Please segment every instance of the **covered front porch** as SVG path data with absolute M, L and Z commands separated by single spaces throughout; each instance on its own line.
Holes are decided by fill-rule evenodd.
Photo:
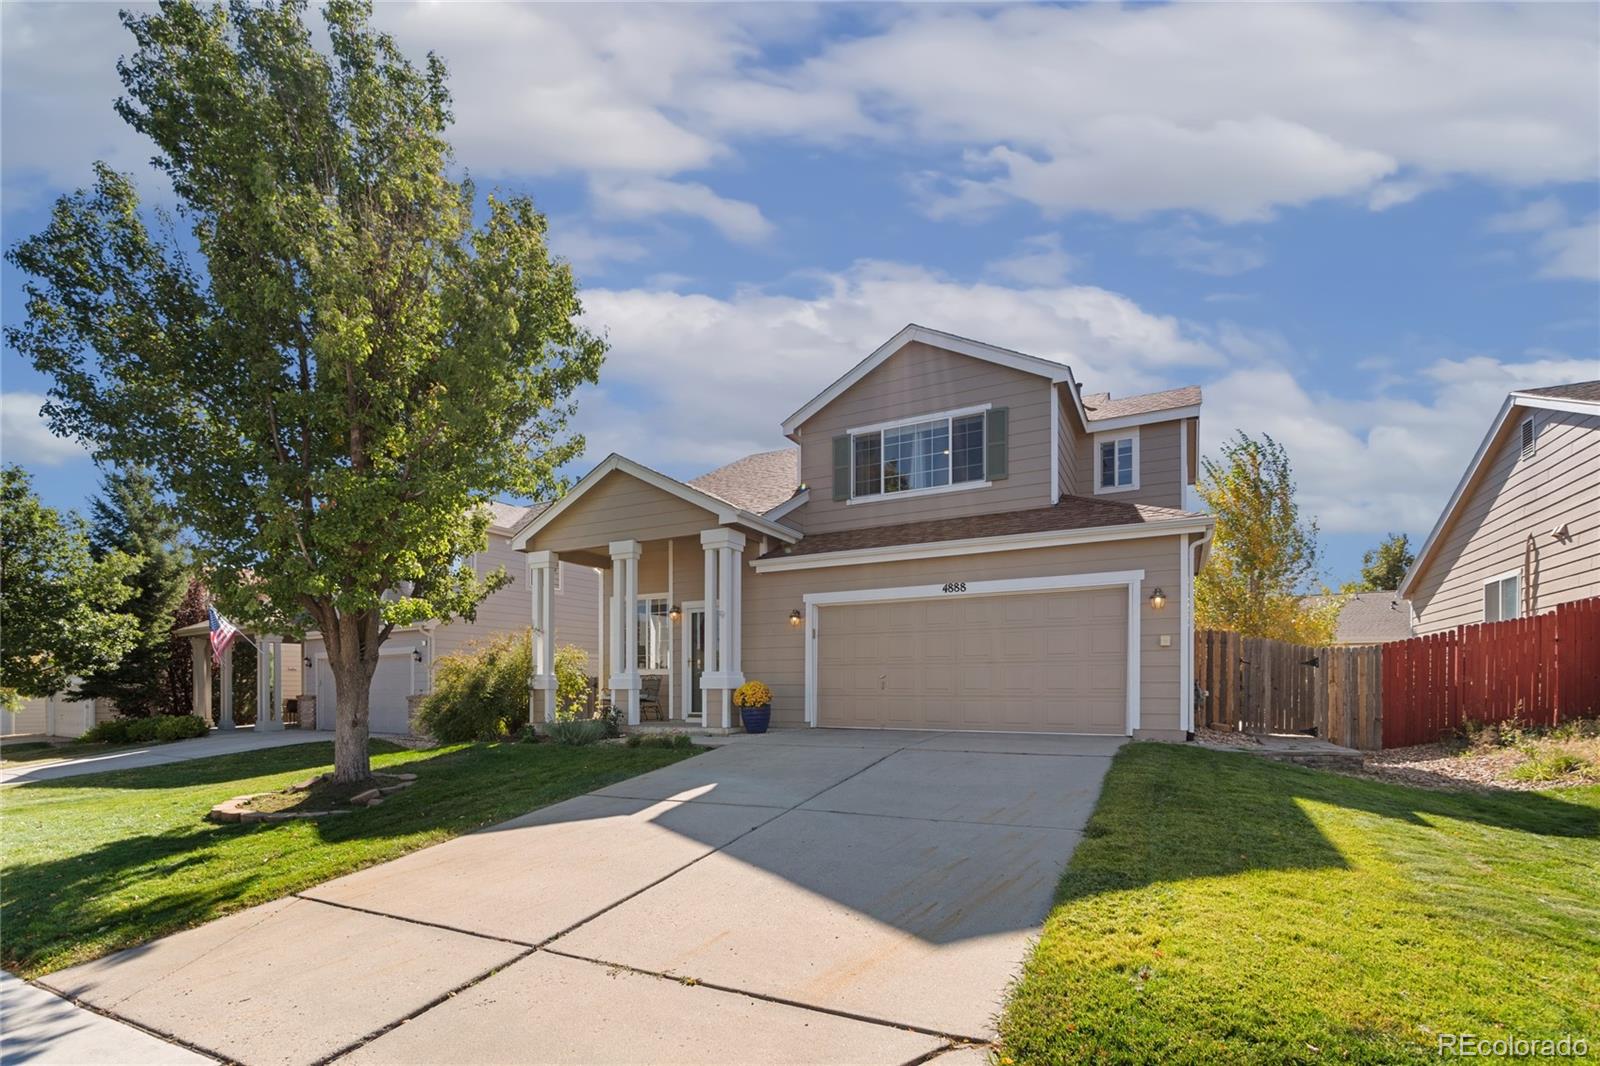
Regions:
M 209 622 L 203 621 L 175 629 L 173 635 L 189 640 L 192 658 L 192 691 L 194 712 L 210 721 L 212 711 L 214 683 L 219 690 L 216 702 L 216 728 L 229 731 L 237 727 L 234 654 L 241 640 L 247 640 L 256 652 L 255 687 L 255 728 L 258 732 L 277 731 L 285 728 L 286 699 L 296 699 L 301 685 L 300 646 L 286 643 L 282 635 L 239 632 L 239 636 L 224 649 L 219 662 L 214 662 L 211 652 Z
M 632 727 L 666 724 L 720 730 L 734 727 L 733 693 L 745 680 L 742 668 L 742 594 L 747 552 L 758 552 L 775 537 L 793 541 L 794 532 L 615 455 L 578 483 L 570 494 L 522 530 L 513 545 L 529 557 L 533 661 L 530 715 L 535 722 L 556 720 L 554 572 L 562 561 L 596 568 L 603 573 L 602 646 L 595 676 Z

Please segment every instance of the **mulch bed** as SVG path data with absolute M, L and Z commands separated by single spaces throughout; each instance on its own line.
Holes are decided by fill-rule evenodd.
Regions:
M 235 797 L 213 807 L 206 816 L 208 820 L 222 822 L 241 822 L 280 821 L 347 814 L 357 809 L 380 805 L 388 797 L 409 787 L 416 781 L 416 775 L 409 773 L 377 773 L 366 781 L 355 784 L 333 782 L 329 773 L 275 791 Z

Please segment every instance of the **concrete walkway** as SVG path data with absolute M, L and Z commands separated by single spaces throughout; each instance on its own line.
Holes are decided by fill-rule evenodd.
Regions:
M 499 1062 L 892 1063 L 974 1060 L 968 1048 L 992 1039 L 995 1013 L 1051 903 L 1054 887 L 1092 809 L 1119 738 L 796 730 L 734 740 L 700 756 L 126 952 L 48 976 L 47 986 L 221 1058 L 250 1064 Z
M 226 731 L 214 731 L 205 737 L 74 757 L 70 746 L 61 748 L 64 756 L 61 760 L 24 763 L 0 769 L 0 785 L 62 778 L 97 773 L 167 764 L 208 757 L 317 741 L 332 741 L 332 732 L 289 730 L 259 733 L 247 727 Z
M 0 971 L 0 1066 L 74 1066 L 97 1063 L 116 1063 L 131 1066 L 194 1066 L 214 1061 L 123 1023 L 82 1008 L 46 990 L 35 987 L 9 973 Z

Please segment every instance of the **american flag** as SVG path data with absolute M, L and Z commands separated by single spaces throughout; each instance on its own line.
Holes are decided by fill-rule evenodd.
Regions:
M 222 655 L 239 634 L 237 628 L 227 620 L 213 607 L 208 607 L 210 643 L 214 661 L 219 663 Z

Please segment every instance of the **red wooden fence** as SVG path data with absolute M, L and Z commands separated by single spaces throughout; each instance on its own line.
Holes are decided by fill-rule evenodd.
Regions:
M 1554 611 L 1526 618 L 1461 627 L 1456 630 L 1382 645 L 1382 732 L 1385 749 L 1431 742 L 1460 729 L 1468 720 L 1486 723 L 1516 720 L 1549 726 L 1572 718 L 1600 716 L 1600 597 L 1559 605 Z

